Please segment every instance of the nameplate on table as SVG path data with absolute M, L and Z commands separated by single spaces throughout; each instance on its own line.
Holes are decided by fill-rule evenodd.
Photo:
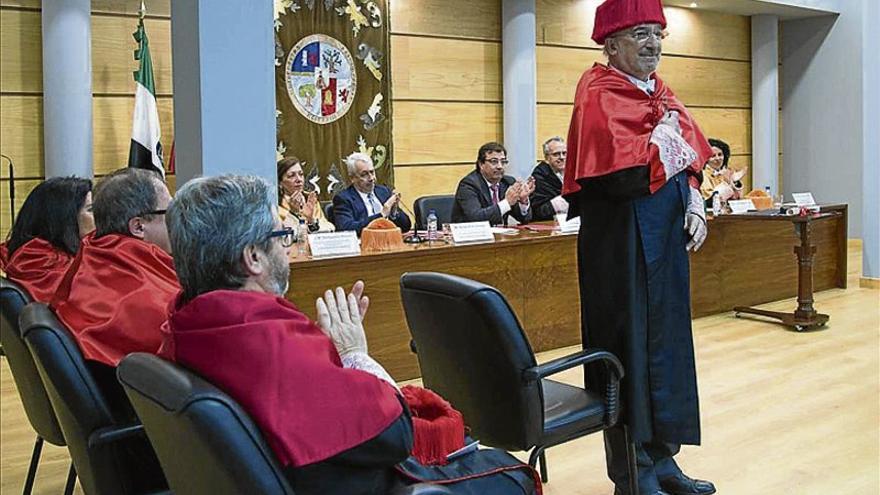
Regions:
M 741 200 L 732 200 L 728 201 L 728 205 L 730 206 L 732 214 L 742 214 L 751 211 L 757 210 L 757 209 L 751 199 L 743 199 Z
M 801 207 L 808 206 L 812 206 L 816 204 L 813 195 L 809 192 L 802 193 L 793 193 L 792 195 L 796 205 Z
M 573 218 L 569 220 L 567 218 L 567 213 L 560 213 L 555 216 L 558 226 L 559 224 L 560 233 L 565 234 L 578 234 L 580 227 L 580 217 L 578 216 Z
M 356 255 L 360 254 L 360 245 L 355 231 L 341 231 L 343 232 L 321 233 L 316 233 L 308 235 L 308 241 L 312 256 L 313 258 L 326 257 Z
M 450 224 L 450 228 L 454 243 L 458 244 L 463 243 L 488 242 L 494 241 L 494 236 L 490 225 L 488 221 L 477 222 L 455 223 Z

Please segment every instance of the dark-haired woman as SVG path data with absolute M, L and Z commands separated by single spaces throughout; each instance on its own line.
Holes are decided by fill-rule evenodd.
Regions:
M 320 231 L 330 231 L 335 230 L 333 225 L 323 220 L 320 205 L 315 192 L 306 193 L 304 189 L 305 181 L 303 168 L 300 161 L 295 157 L 287 157 L 277 162 L 279 214 L 285 227 L 298 227 L 300 220 L 304 220 L 310 233 Z
M 95 228 L 91 207 L 91 193 L 92 185 L 91 180 L 73 177 L 60 177 L 46 180 L 33 189 L 22 206 L 0 254 L 0 265 L 7 278 L 22 285 L 35 301 L 50 301 L 79 248 L 81 238 Z
M 731 154 L 729 145 L 723 141 L 710 138 L 709 143 L 714 154 L 707 162 L 703 172 L 703 181 L 700 189 L 704 200 L 711 206 L 709 202 L 714 194 L 718 194 L 723 202 L 733 199 L 740 199 L 743 187 L 741 180 L 747 169 L 733 170 L 728 168 L 729 159 Z

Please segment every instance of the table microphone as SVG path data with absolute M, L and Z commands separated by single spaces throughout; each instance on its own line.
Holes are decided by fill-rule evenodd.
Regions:
M 417 225 L 416 223 L 416 228 L 413 229 L 413 235 L 405 239 L 404 238 L 404 242 L 410 244 L 418 244 L 424 242 L 424 239 L 421 238 L 418 232 Z M 406 213 L 408 213 L 412 218 L 414 222 L 417 222 L 417 218 L 415 214 L 406 207 L 402 201 L 398 201 L 394 208 L 402 207 Z

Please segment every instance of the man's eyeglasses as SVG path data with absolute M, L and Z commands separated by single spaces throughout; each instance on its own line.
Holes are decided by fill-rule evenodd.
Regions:
M 296 239 L 295 236 L 295 231 L 291 228 L 284 228 L 284 229 L 272 231 L 266 237 L 270 239 L 275 237 L 279 237 L 281 243 L 284 248 L 292 246 Z
M 567 151 L 556 151 L 558 152 L 554 152 L 550 153 L 550 156 L 557 157 L 562 157 L 567 156 Z
M 639 44 L 644 44 L 651 38 L 659 42 L 666 38 L 668 34 L 662 30 L 637 29 L 626 33 L 623 33 L 619 36 L 626 36 L 632 38 Z
M 152 210 L 144 212 L 138 215 L 135 216 L 139 217 L 142 217 L 152 215 L 164 215 L 167 213 L 167 209 L 158 209 L 156 210 Z
M 506 166 L 509 164 L 509 160 L 505 159 L 502 159 L 495 158 L 486 160 L 485 159 L 485 163 L 488 163 L 494 166 L 496 166 L 500 164 Z
M 372 176 L 376 176 L 375 170 L 366 170 L 368 171 L 363 171 L 355 175 L 363 179 L 366 179 Z

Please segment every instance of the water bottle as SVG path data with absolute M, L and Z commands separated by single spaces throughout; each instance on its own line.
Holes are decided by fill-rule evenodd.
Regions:
M 712 196 L 712 210 L 713 216 L 717 217 L 717 216 L 721 215 L 722 211 L 722 203 L 719 192 L 714 192 Z
M 427 217 L 427 233 L 429 245 L 433 243 L 437 236 L 438 226 L 438 219 L 435 210 L 431 208 Z
M 771 189 L 769 185 L 768 185 L 764 187 L 764 191 L 765 193 L 768 198 L 772 198 L 773 197 L 771 194 Z
M 298 256 L 303 256 L 306 252 L 306 240 L 308 233 L 308 229 L 304 219 L 299 219 L 299 225 L 297 231 L 297 244 Z

